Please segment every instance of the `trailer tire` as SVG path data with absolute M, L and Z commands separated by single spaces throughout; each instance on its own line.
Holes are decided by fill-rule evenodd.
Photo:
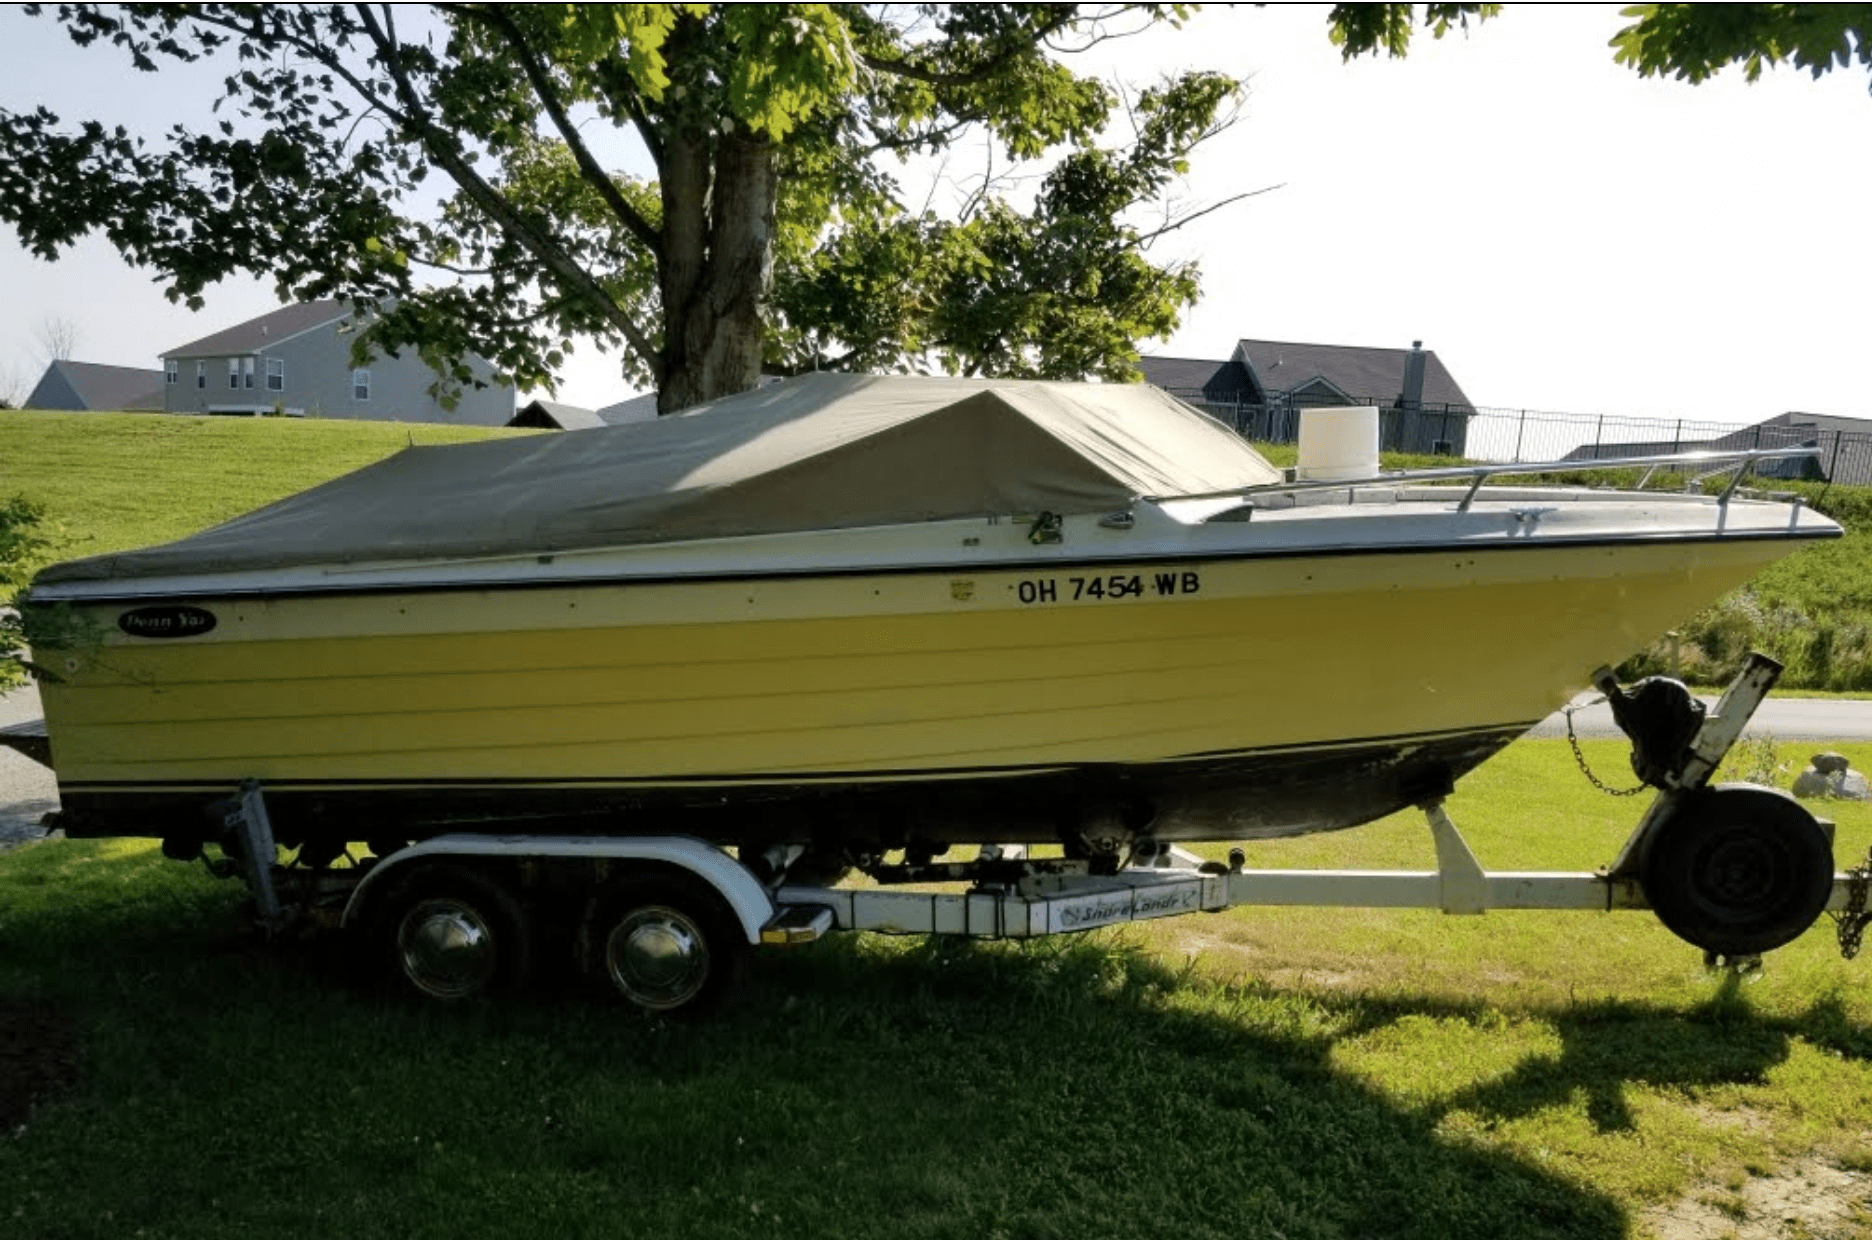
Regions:
M 507 887 L 486 873 L 456 864 L 438 863 L 421 866 L 402 878 L 379 901 L 370 939 L 373 951 L 391 977 L 427 999 L 451 1003 L 475 1000 L 523 987 L 530 976 L 533 956 L 531 925 L 523 908 Z
M 588 904 L 581 926 L 579 953 L 587 975 L 604 983 L 620 998 L 649 1013 L 696 1015 L 721 1005 L 739 985 L 750 952 L 737 919 L 723 898 L 704 881 L 680 872 L 647 871 L 621 878 L 596 894 Z
M 1645 848 L 1640 880 L 1647 900 L 1666 927 L 1693 946 L 1728 958 L 1758 955 L 1791 942 L 1817 921 L 1830 896 L 1833 880 L 1833 848 L 1824 830 L 1808 811 L 1785 793 L 1752 785 L 1730 784 L 1685 794 L 1675 812 L 1653 830 Z

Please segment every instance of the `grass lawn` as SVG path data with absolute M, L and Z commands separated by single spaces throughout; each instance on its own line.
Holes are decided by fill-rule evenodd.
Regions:
M 0 411 L 0 501 L 21 494 L 46 508 L 42 533 L 50 543 L 47 559 L 66 559 L 143 546 L 178 538 L 381 459 L 409 445 L 453 442 L 523 432 L 437 425 L 303 419 Z

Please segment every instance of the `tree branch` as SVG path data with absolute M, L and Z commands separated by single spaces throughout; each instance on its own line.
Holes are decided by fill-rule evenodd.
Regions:
M 573 156 L 584 180 L 595 189 L 624 226 L 660 260 L 662 251 L 662 235 L 623 197 L 610 177 L 598 163 L 570 118 L 546 69 L 511 16 L 499 6 L 448 4 L 439 7 L 482 21 L 500 34 L 513 52 L 535 93 Z
M 1178 230 L 1192 222 L 1240 201 L 1284 188 L 1284 182 L 1237 194 L 1169 222 L 1150 233 L 1141 235 L 1138 240 L 1139 249 L 1148 248 L 1156 239 Z
M 1015 59 L 1038 48 L 1046 39 L 1078 20 L 1076 6 L 1058 14 L 1032 31 L 1023 41 L 1011 45 L 973 69 L 962 73 L 942 73 L 902 60 L 894 60 L 867 53 L 860 53 L 860 60 L 873 71 L 911 79 L 935 86 L 958 86 L 975 84 L 990 79 L 1007 68 Z M 1126 5 L 1121 7 L 1120 12 L 1138 6 Z
M 862 158 L 884 151 L 915 149 L 948 137 L 965 129 L 983 119 L 973 114 L 964 116 L 958 113 L 958 119 L 949 124 L 931 128 L 920 133 L 893 137 L 877 137 L 874 143 L 856 152 Z M 874 124 L 872 129 L 874 136 L 879 131 Z
M 584 269 L 522 215 L 468 163 L 451 134 L 441 129 L 428 115 L 421 98 L 401 63 L 398 46 L 365 5 L 358 5 L 357 13 L 391 79 L 408 119 L 407 126 L 427 153 L 460 187 L 466 196 L 506 233 L 532 254 L 565 287 L 580 294 L 636 349 L 660 385 L 663 361 L 645 333 Z
M 494 267 L 479 268 L 461 267 L 435 259 L 425 258 L 415 254 L 409 254 L 409 261 L 428 267 L 460 276 L 471 277 L 495 275 L 499 269 Z

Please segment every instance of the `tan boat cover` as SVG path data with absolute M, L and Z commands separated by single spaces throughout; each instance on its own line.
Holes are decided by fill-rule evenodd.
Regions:
M 331 564 L 490 556 L 817 529 L 874 526 L 993 514 L 1082 513 L 1120 510 L 1138 497 L 1192 494 L 1277 480 L 1277 471 L 1225 426 L 1150 386 L 818 374 L 801 377 L 648 423 L 406 450 L 385 460 L 172 544 L 57 564 L 40 573 L 41 582 L 159 577 Z

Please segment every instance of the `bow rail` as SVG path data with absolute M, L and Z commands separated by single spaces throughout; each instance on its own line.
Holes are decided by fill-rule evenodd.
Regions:
M 1150 501 L 1210 499 L 1358 488 L 1406 483 L 1470 482 L 1457 510 L 1466 513 L 1483 484 L 1501 476 L 1521 476 L 1562 472 L 1607 472 L 1620 469 L 1645 468 L 1635 490 L 1642 490 L 1659 469 L 1695 469 L 1708 466 L 1689 480 L 1691 485 L 1733 470 L 1733 475 L 1717 500 L 1725 506 L 1757 460 L 1820 455 L 1817 446 L 1803 447 L 1690 452 L 1613 458 L 1575 459 L 1537 463 L 1491 463 L 1385 471 L 1368 478 L 1344 480 L 1287 480 L 1187 495 L 1142 497 Z

